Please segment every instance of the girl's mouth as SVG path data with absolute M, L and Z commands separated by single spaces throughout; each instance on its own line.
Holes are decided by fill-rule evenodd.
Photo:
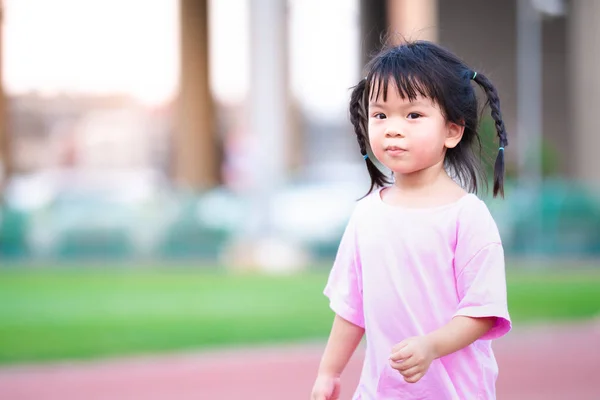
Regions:
M 400 147 L 396 146 L 389 146 L 385 148 L 385 152 L 390 155 L 394 156 L 398 156 L 403 154 L 407 151 L 406 150 Z

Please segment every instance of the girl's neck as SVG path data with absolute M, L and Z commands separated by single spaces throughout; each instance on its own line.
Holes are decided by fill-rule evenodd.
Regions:
M 396 200 L 390 199 L 395 203 L 403 203 L 407 205 L 417 205 L 432 206 L 449 203 L 455 201 L 464 195 L 465 191 L 455 182 L 449 177 L 446 171 L 443 167 L 443 161 L 425 169 L 409 174 L 395 174 L 395 181 L 391 192 L 387 195 L 396 198 Z
M 443 167 L 443 160 L 427 168 L 407 174 L 394 174 L 395 179 L 394 186 L 403 192 L 409 192 L 413 193 L 424 192 L 428 192 L 440 183 L 450 179 Z

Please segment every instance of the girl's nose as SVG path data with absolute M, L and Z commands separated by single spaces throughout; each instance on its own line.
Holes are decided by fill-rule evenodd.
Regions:
M 389 129 L 385 131 L 385 136 L 389 138 L 397 137 L 401 137 L 405 136 L 399 131 L 401 130 L 393 129 Z

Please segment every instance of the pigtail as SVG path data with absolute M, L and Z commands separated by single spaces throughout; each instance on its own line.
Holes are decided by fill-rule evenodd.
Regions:
M 361 155 L 363 156 L 371 181 L 370 188 L 366 195 L 371 193 L 376 187 L 381 187 L 389 183 L 387 178 L 377 167 L 369 157 L 367 152 L 368 132 L 367 123 L 368 125 L 367 107 L 366 109 L 367 79 L 362 79 L 353 89 L 351 96 L 349 107 L 350 115 L 350 120 L 354 128 Z
M 491 111 L 491 115 L 495 122 L 496 131 L 499 138 L 499 147 L 497 156 L 494 167 L 494 177 L 493 196 L 495 197 L 499 194 L 504 198 L 504 178 L 505 172 L 504 149 L 508 144 L 507 136 L 500 109 L 500 102 L 497 90 L 489 80 L 488 78 L 481 74 L 477 73 L 473 73 L 472 79 L 485 91 L 488 100 L 487 103 L 490 107 Z

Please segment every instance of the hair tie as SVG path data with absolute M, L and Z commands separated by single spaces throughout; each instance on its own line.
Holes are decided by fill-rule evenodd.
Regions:
M 477 76 L 477 72 L 474 72 L 472 78 L 470 79 L 475 80 L 476 76 Z
M 504 147 L 499 147 L 499 151 L 504 151 Z
M 368 159 L 368 154 L 364 154 L 366 155 L 363 155 L 363 159 L 366 160 Z

